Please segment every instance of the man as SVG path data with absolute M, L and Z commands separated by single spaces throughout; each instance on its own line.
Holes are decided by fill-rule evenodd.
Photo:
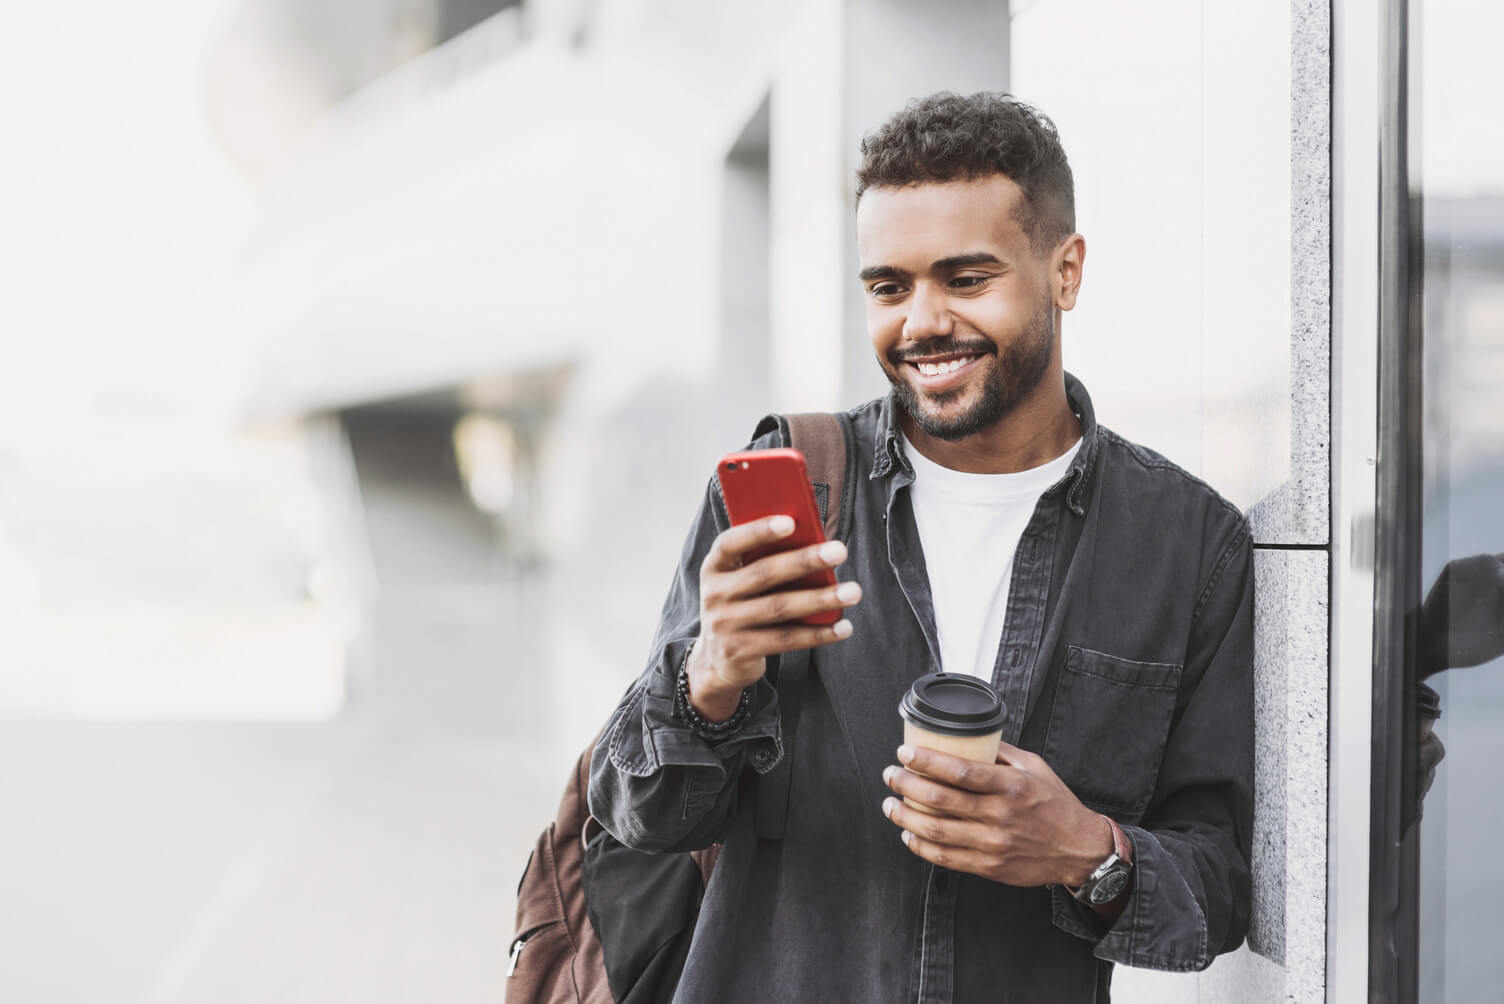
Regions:
M 892 394 L 852 410 L 859 459 L 850 550 L 836 542 L 743 563 L 749 551 L 791 531 L 786 516 L 730 528 L 712 485 L 687 542 L 645 673 L 623 699 L 593 756 L 591 810 L 623 843 L 643 849 L 688 849 L 725 841 L 675 999 L 686 1001 L 1106 1001 L 1113 962 L 1171 970 L 1197 970 L 1240 943 L 1247 927 L 1252 799 L 1252 560 L 1247 522 L 1212 490 L 1163 458 L 1098 426 L 1085 388 L 1062 370 L 1060 321 L 1079 293 L 1086 247 L 1074 224 L 1072 176 L 1052 123 L 1009 95 L 937 95 L 910 105 L 864 141 L 856 224 L 869 334 Z M 1003 741 L 992 766 L 903 746 L 897 703 L 915 677 L 938 670 L 979 675 L 996 685 L 1008 705 Z M 798 732 L 785 839 L 758 840 L 749 817 L 755 783 L 783 754 L 774 688 L 764 677 L 767 656 L 814 648 Z M 818 567 L 838 568 L 838 588 L 768 593 Z M 833 628 L 790 623 L 811 611 L 846 610 Z

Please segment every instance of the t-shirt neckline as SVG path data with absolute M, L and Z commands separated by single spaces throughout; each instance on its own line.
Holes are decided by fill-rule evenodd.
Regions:
M 926 492 L 933 491 L 951 498 L 980 502 L 1009 500 L 1024 496 L 1039 496 L 1061 479 L 1069 468 L 1082 443 L 1080 437 L 1061 455 L 1036 467 L 1017 472 L 996 474 L 961 472 L 940 465 L 926 457 L 900 432 L 900 442 L 915 471 L 916 483 L 922 481 Z

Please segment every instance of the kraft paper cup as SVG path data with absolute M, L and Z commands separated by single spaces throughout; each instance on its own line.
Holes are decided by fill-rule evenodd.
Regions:
M 935 750 L 990 765 L 996 761 L 1006 709 L 1000 695 L 985 681 L 968 675 L 937 673 L 923 676 L 916 680 L 900 702 L 899 712 L 904 720 L 904 743 Z M 934 811 L 905 798 L 907 805 L 936 816 Z

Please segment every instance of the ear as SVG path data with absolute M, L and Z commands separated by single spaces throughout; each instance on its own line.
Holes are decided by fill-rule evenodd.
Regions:
M 1051 279 L 1056 309 L 1069 312 L 1075 306 L 1082 280 L 1086 250 L 1084 237 L 1079 234 L 1072 234 L 1059 244 L 1052 255 L 1051 268 Z

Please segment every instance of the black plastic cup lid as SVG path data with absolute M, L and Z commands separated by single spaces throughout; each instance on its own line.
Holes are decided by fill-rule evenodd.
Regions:
M 990 684 L 976 677 L 960 674 L 935 673 L 923 676 L 916 680 L 900 702 L 899 713 L 908 721 L 927 730 L 945 735 L 966 736 L 985 735 L 999 729 L 1005 720 L 1006 709 L 1001 697 Z

